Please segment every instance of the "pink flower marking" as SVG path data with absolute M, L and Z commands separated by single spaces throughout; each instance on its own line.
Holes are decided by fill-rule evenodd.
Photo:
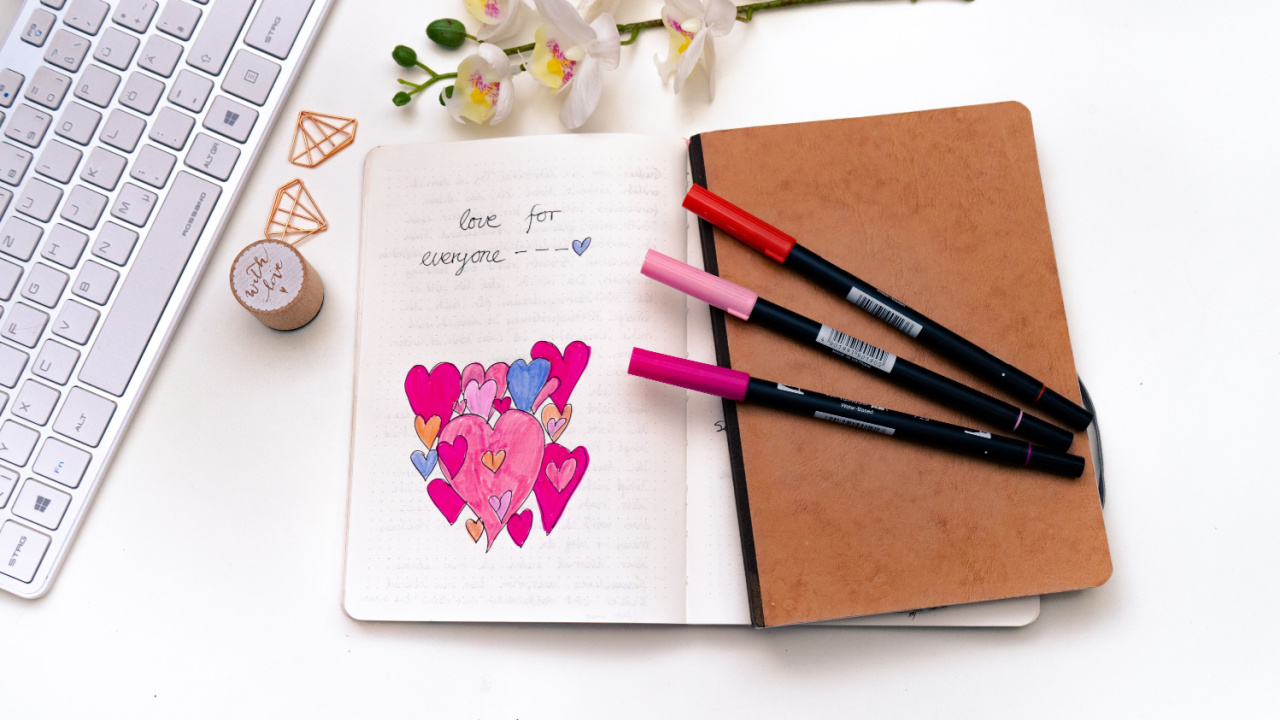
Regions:
M 495 103 L 499 92 L 501 83 L 500 81 L 486 82 L 480 72 L 476 71 L 470 76 L 469 80 L 473 87 L 481 92 L 485 95 L 488 106 L 492 107 Z
M 495 19 L 499 18 L 501 11 L 497 4 L 496 0 L 490 0 L 484 4 L 484 11 L 487 16 Z
M 670 16 L 666 16 L 666 20 L 671 29 L 687 38 L 691 40 L 695 34 L 684 30 L 680 23 Z
M 552 54 L 561 63 L 561 78 L 563 84 L 567 84 L 573 77 L 577 61 L 572 60 L 567 58 L 556 40 L 550 39 L 548 42 L 548 48 Z

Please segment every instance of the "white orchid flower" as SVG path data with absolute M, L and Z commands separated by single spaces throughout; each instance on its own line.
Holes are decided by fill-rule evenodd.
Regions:
M 587 23 L 591 23 L 601 14 L 606 13 L 613 15 L 620 0 L 580 0 L 577 8 L 580 14 Z
M 568 94 L 560 113 L 560 120 L 566 128 L 575 129 L 581 126 L 593 112 L 600 98 L 603 82 L 603 71 L 618 67 L 620 55 L 620 39 L 614 19 L 610 13 L 600 11 L 589 24 L 568 0 L 535 0 L 538 11 L 547 23 L 536 30 L 533 58 L 526 66 L 534 78 L 557 93 L 564 91 Z
M 713 38 L 725 35 L 731 31 L 735 23 L 737 8 L 731 0 L 666 0 L 661 13 L 662 21 L 669 34 L 669 50 L 666 60 L 659 60 L 656 53 L 654 59 L 665 84 L 675 75 L 675 90 L 678 94 L 699 62 L 704 65 L 708 78 L 710 96 L 714 97 L 714 51 Z
M 522 7 L 522 0 L 464 0 L 469 13 L 482 24 L 476 36 L 479 40 L 492 42 L 507 38 L 519 28 L 519 18 Z
M 509 114 L 514 100 L 514 88 L 511 78 L 512 73 L 510 59 L 502 49 L 492 43 L 481 43 L 476 54 L 465 57 L 459 65 L 452 94 L 446 101 L 446 107 L 455 120 L 462 122 L 469 120 L 478 124 L 498 124 Z

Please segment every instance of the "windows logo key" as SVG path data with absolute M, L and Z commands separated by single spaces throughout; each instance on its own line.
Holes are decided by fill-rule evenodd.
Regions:
M 46 511 L 50 505 L 51 501 L 50 499 L 43 496 L 37 496 L 35 503 L 35 508 L 37 511 L 42 513 Z
M 224 120 L 224 124 L 228 126 L 234 126 L 240 116 L 240 114 L 230 110 L 225 112 Z

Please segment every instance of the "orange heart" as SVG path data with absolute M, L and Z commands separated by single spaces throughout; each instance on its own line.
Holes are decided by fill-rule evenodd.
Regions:
M 468 532 L 473 541 L 474 542 L 478 542 L 483 533 L 483 525 L 480 521 L 472 519 L 468 519 L 465 524 Z
M 572 405 L 566 405 L 563 413 L 559 412 L 553 403 L 546 406 L 541 413 L 542 421 L 550 437 L 552 442 L 556 442 L 567 426 L 572 416 Z
M 501 450 L 496 453 L 486 451 L 482 456 L 482 464 L 496 474 L 505 460 L 506 454 L 505 450 Z
M 434 415 L 428 420 L 424 421 L 422 416 L 415 416 L 415 428 L 418 436 L 429 450 L 433 447 L 437 439 L 441 424 L 441 417 Z

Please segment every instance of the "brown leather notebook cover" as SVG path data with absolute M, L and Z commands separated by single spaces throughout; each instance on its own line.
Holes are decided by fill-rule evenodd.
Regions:
M 694 181 L 796 237 L 800 243 L 1080 403 L 1080 399 L 1028 109 L 1017 102 L 874 117 L 711 132 L 693 138 L 690 149 Z M 772 626 L 1079 589 L 1101 585 L 1111 575 L 1111 563 L 1091 459 L 1082 478 L 1071 480 L 999 465 L 758 406 L 726 404 L 726 418 L 754 625 Z M 1010 434 L 907 391 L 832 357 L 713 310 L 719 363 L 762 378 L 1005 435 Z M 702 237 L 707 268 L 786 307 L 1014 404 L 1013 398 L 703 222 Z M 1089 457 L 1087 438 L 1079 432 L 1071 452 Z

